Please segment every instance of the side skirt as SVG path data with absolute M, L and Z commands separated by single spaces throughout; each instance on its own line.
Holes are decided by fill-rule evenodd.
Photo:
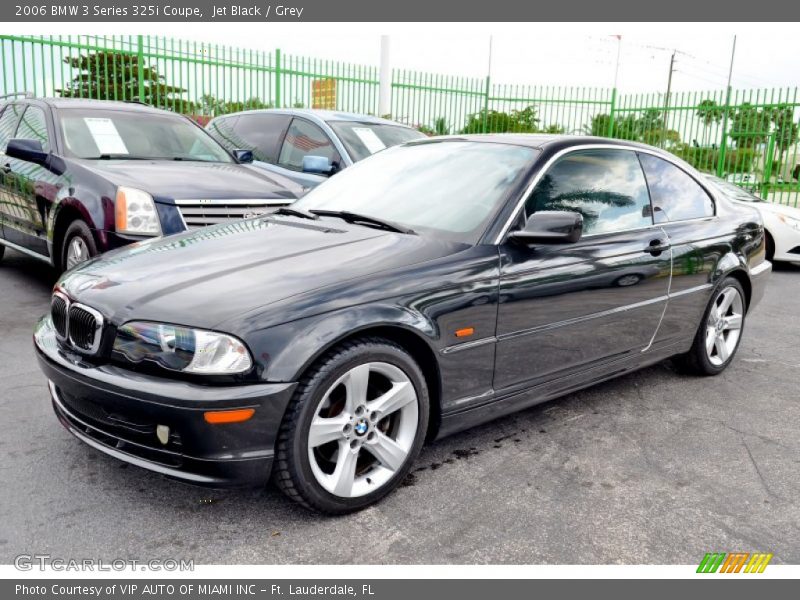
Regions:
M 646 367 L 687 350 L 684 340 L 653 348 L 645 354 L 626 358 L 611 364 L 607 364 L 589 369 L 580 373 L 549 381 L 524 390 L 509 393 L 495 392 L 486 403 L 463 410 L 451 412 L 442 416 L 441 424 L 436 439 L 441 438 L 562 396 Z

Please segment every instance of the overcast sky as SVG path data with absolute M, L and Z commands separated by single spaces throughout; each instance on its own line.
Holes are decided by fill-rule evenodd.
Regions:
M 800 85 L 800 36 L 785 25 L 750 25 L 722 24 L 700 25 L 531 24 L 527 25 L 475 24 L 391 24 L 383 27 L 367 24 L 341 26 L 337 25 L 303 24 L 266 29 L 267 25 L 212 24 L 199 31 L 193 25 L 191 39 L 270 50 L 279 47 L 283 52 L 374 65 L 379 63 L 380 33 L 391 32 L 391 62 L 394 67 L 465 76 L 484 77 L 488 69 L 489 38 L 492 34 L 492 78 L 494 82 L 548 85 L 609 87 L 613 85 L 618 47 L 621 51 L 618 86 L 624 92 L 656 92 L 665 90 L 672 50 L 677 50 L 673 90 L 711 90 L 725 88 L 734 32 L 738 35 L 733 74 L 733 88 L 794 87 Z
M 800 36 L 795 23 L 649 23 L 218 23 L 149 23 L 145 32 L 141 24 L 108 23 L 34 24 L 19 24 L 19 33 L 102 34 L 147 34 L 271 51 L 278 47 L 285 53 L 371 65 L 380 64 L 380 34 L 391 34 L 391 66 L 442 74 L 483 77 L 487 74 L 490 34 L 493 40 L 492 80 L 497 83 L 566 86 L 609 87 L 613 86 L 618 47 L 620 52 L 618 87 L 622 92 L 659 93 L 666 89 L 671 51 L 677 50 L 673 87 L 675 91 L 702 91 L 725 89 L 734 33 L 738 36 L 732 83 L 735 89 L 744 89 L 800 86 Z

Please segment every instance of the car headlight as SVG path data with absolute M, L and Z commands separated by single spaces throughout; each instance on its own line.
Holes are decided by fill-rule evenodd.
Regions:
M 161 235 L 161 229 L 157 211 L 152 196 L 148 193 L 138 189 L 120 186 L 117 190 L 115 209 L 115 224 L 117 233 L 123 233 L 141 235 Z
M 242 373 L 251 369 L 253 363 L 249 352 L 243 343 L 234 337 L 226 334 L 154 322 L 128 322 L 118 328 L 113 350 L 132 363 L 140 363 L 145 360 L 154 362 L 167 369 L 189 373 L 212 375 L 218 375 Z
M 796 219 L 782 214 L 777 214 L 778 218 L 785 224 L 799 231 L 800 231 L 800 219 Z

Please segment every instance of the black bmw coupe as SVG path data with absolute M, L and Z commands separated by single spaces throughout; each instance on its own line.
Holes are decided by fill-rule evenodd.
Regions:
M 51 311 L 36 326 L 35 343 L 59 420 L 80 440 L 111 456 L 183 481 L 214 486 L 264 483 L 270 476 L 294 500 L 324 513 L 345 513 L 375 503 L 404 479 L 425 440 L 445 435 L 671 357 L 686 370 L 707 376 L 722 372 L 733 360 L 749 312 L 761 297 L 772 266 L 765 259 L 764 230 L 757 211 L 728 201 L 692 168 L 663 151 L 637 144 L 588 137 L 492 135 L 426 139 L 389 149 L 342 172 L 295 203 L 272 214 L 138 243 L 92 260 L 65 274 L 55 287 Z

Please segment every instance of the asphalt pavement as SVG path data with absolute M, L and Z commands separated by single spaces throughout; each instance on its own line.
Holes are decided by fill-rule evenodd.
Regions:
M 743 341 L 732 367 L 715 379 L 680 375 L 666 362 L 428 445 L 404 485 L 379 505 L 343 518 L 319 517 L 293 504 L 274 488 L 238 491 L 215 491 L 184 485 L 109 458 L 74 439 L 55 419 L 30 339 L 35 320 L 47 310 L 54 275 L 45 265 L 9 250 L 0 268 L 0 564 L 11 563 L 16 555 L 42 553 L 67 559 L 193 559 L 196 564 L 326 563 L 697 564 L 707 551 L 774 552 L 773 563 L 800 563 L 800 268 L 777 268 L 762 302 L 748 318 Z

